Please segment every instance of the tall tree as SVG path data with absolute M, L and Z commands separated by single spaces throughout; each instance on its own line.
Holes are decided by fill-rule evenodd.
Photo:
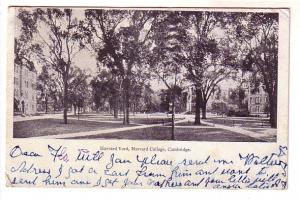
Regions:
M 160 97 L 161 101 L 160 105 L 161 107 L 161 111 L 165 112 L 169 112 L 170 110 L 170 105 L 172 105 L 173 101 L 173 97 L 174 99 L 175 111 L 180 112 L 184 111 L 184 108 L 183 108 L 186 102 L 184 102 L 184 96 L 185 98 L 187 97 L 183 95 L 182 89 L 180 86 L 176 85 L 174 88 L 170 89 L 164 89 L 160 90 Z
M 78 20 L 73 15 L 71 9 L 48 8 L 46 9 L 42 8 L 32 9 L 32 8 L 19 10 L 18 17 L 22 23 L 21 31 L 29 36 L 34 37 L 35 42 L 40 45 L 41 49 L 36 55 L 41 63 L 50 67 L 59 73 L 58 79 L 59 77 L 63 84 L 63 115 L 64 123 L 67 124 L 67 116 L 69 100 L 68 95 L 70 72 L 73 65 L 73 60 L 76 54 L 81 50 L 79 34 L 77 32 Z
M 202 118 L 206 119 L 206 108 L 208 100 L 217 88 L 218 84 L 232 74 L 232 67 L 235 66 L 233 61 L 235 59 L 226 40 L 219 39 L 218 34 L 224 34 L 222 28 L 225 17 L 226 20 L 226 14 L 219 12 L 195 12 L 189 13 L 187 19 L 190 23 L 190 42 L 186 50 L 186 64 L 185 64 L 187 71 L 186 75 L 187 79 L 191 81 L 195 87 L 196 101 L 195 124 L 200 124 L 200 109 L 202 112 Z
M 49 106 L 49 102 L 52 101 L 54 102 L 53 107 L 54 110 L 62 106 L 57 104 L 59 104 L 58 99 L 61 99 L 62 95 L 63 87 L 57 79 L 57 77 L 54 72 L 48 69 L 47 66 L 43 66 L 42 69 L 41 73 L 38 75 L 37 80 L 37 90 L 41 91 L 41 95 L 39 101 L 44 102 L 45 109 L 45 113 L 48 113 Z
M 92 79 L 90 84 L 92 88 L 93 97 L 93 101 L 95 104 L 97 111 L 102 107 L 104 106 L 107 101 L 109 104 L 109 108 L 114 111 L 113 112 L 114 118 L 118 118 L 118 113 L 120 106 L 120 99 L 119 97 L 121 93 L 120 89 L 121 85 L 121 83 L 119 79 L 113 74 L 108 70 L 101 70 L 97 76 Z
M 76 110 L 80 111 L 80 108 L 83 108 L 84 106 L 85 101 L 88 100 L 89 93 L 88 86 L 88 78 L 90 77 L 85 70 L 83 70 L 77 67 L 73 67 L 70 73 L 69 88 L 69 93 L 68 91 L 70 102 L 73 106 L 74 110 L 74 115 L 76 115 Z
M 231 34 L 233 35 L 236 42 L 237 49 L 239 50 L 239 56 L 242 61 L 241 68 L 244 71 L 251 71 L 253 77 L 265 86 L 265 90 L 268 95 L 270 107 L 270 121 L 271 127 L 277 128 L 277 98 L 278 76 L 278 31 L 279 17 L 278 13 L 234 13 L 232 16 Z
M 129 124 L 130 92 L 132 84 L 133 74 L 135 68 L 142 67 L 141 64 L 142 60 L 141 57 L 143 48 L 147 40 L 149 32 L 151 28 L 151 21 L 153 21 L 154 15 L 149 11 L 130 11 L 114 10 L 90 9 L 85 11 L 86 20 L 82 24 L 82 28 L 83 32 L 86 37 L 86 43 L 88 43 L 97 54 L 97 60 L 107 66 L 115 74 L 121 78 L 122 82 L 122 91 L 123 113 L 124 113 L 123 120 L 123 124 Z
M 182 72 L 183 59 L 184 55 L 182 47 L 182 43 L 186 42 L 187 34 L 185 30 L 186 25 L 183 17 L 181 12 L 162 12 L 158 18 L 160 19 L 154 24 L 152 35 L 153 43 L 149 58 L 149 65 L 150 69 L 155 76 L 160 80 L 161 80 L 171 93 L 171 101 L 172 123 L 172 140 L 176 139 L 175 138 L 175 111 L 176 93 L 178 86 L 182 84 L 183 79 Z
M 148 70 L 145 68 L 141 66 L 142 67 L 137 67 L 132 71 L 131 80 L 131 88 L 129 92 L 130 92 L 131 101 L 130 104 L 131 109 L 133 112 L 140 111 L 145 104 L 145 102 L 141 102 L 148 95 L 144 93 L 146 90 L 151 93 L 152 91 L 149 84 L 149 80 L 151 77 L 151 76 Z
M 245 90 L 240 86 L 242 85 L 239 85 L 235 88 L 233 88 L 229 90 L 228 102 L 232 104 L 238 105 L 238 108 L 241 109 L 248 109 L 247 105 L 243 102 L 246 102 L 244 101 L 246 97 L 246 95 Z
M 155 93 L 151 87 L 150 83 L 147 83 L 144 87 L 142 93 L 142 99 L 141 101 L 142 107 L 141 111 L 144 112 L 158 112 L 159 110 L 159 106 L 157 97 Z
M 18 38 L 15 38 L 14 51 L 14 64 L 22 68 L 22 67 L 26 67 L 30 70 L 35 70 L 35 64 L 33 60 L 34 60 L 34 53 L 39 51 L 40 50 L 40 46 L 32 43 L 32 42 L 31 38 L 26 38 L 26 36 L 22 35 Z

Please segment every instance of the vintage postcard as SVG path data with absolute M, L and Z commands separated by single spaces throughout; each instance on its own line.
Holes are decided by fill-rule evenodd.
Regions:
M 175 8 L 69 7 L 16 7 L 9 7 L 9 48 L 7 72 L 8 90 L 6 173 L 6 184 L 10 187 L 78 187 L 117 188 L 256 189 L 286 189 L 288 177 L 288 126 L 289 34 L 290 10 L 283 8 Z

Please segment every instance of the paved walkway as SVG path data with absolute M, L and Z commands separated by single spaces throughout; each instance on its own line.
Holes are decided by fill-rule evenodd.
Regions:
M 217 127 L 211 126 L 198 126 L 194 125 L 196 126 L 191 125 L 187 126 L 176 125 L 175 129 L 176 128 L 184 128 L 189 129 L 187 128 L 200 129 L 219 129 Z M 168 127 L 172 127 L 170 126 L 165 126 Z
M 272 138 L 268 136 L 276 136 L 276 129 L 265 128 L 266 131 L 260 132 L 255 132 L 251 131 L 251 128 L 243 127 L 244 128 L 233 126 L 235 127 L 218 124 L 211 123 L 204 120 L 200 121 L 207 126 L 175 126 L 181 128 L 198 128 L 221 129 L 245 135 L 265 141 L 270 142 L 268 138 Z M 139 126 L 130 127 L 116 128 L 103 130 L 91 131 L 75 133 L 69 133 L 36 137 L 32 137 L 35 138 L 60 139 L 78 137 L 83 137 L 95 135 L 99 135 L 109 133 L 140 129 L 163 126 L 164 125 L 170 125 L 170 122 L 163 124 L 152 124 L 148 125 L 142 124 L 134 124 Z M 50 119 L 48 118 L 61 119 L 62 117 L 62 113 L 57 114 L 50 114 L 38 116 L 30 116 L 26 117 L 16 116 L 13 118 L 14 122 L 23 121 L 42 119 Z M 116 123 L 121 123 L 121 121 L 103 121 L 95 119 L 90 119 L 82 118 L 78 120 L 90 121 Z M 185 115 L 185 119 L 181 120 L 175 122 L 175 124 L 184 122 L 193 121 L 193 116 L 189 115 Z M 220 118 L 227 120 L 231 120 L 233 119 Z M 76 119 L 73 116 L 72 119 Z M 249 121 L 246 118 L 245 121 Z M 180 116 L 183 117 L 183 115 Z
M 116 121 L 112 120 L 111 121 L 105 120 L 93 119 L 83 118 L 79 118 L 79 120 L 93 122 L 97 122 L 110 123 L 121 124 L 124 122 L 122 121 L 114 120 Z M 69 118 L 67 119 L 78 120 L 78 118 L 71 117 L 67 117 Z M 134 124 L 133 122 L 132 124 Z
M 215 124 L 207 122 L 206 122 L 202 120 L 202 123 L 207 125 L 222 129 L 237 133 L 249 136 L 250 137 L 251 137 L 262 140 L 266 142 L 271 142 L 265 139 L 261 139 L 266 137 L 264 136 L 268 136 L 267 135 L 263 133 L 259 133 L 243 129 L 243 128 L 238 127 L 224 126 L 226 125 Z
M 261 123 L 264 122 L 260 120 L 267 120 L 267 118 L 244 118 L 244 119 L 240 117 L 212 117 L 207 119 L 217 119 L 229 121 L 236 121 L 251 122 L 257 122 Z
M 270 136 L 271 133 L 267 131 L 263 133 L 261 132 L 259 133 L 248 130 L 246 130 L 240 127 L 235 127 L 218 124 L 208 122 L 202 119 L 201 122 L 203 124 L 207 125 L 208 127 L 212 127 L 221 129 L 226 130 L 237 133 L 241 134 L 258 139 L 259 139 L 266 142 L 272 142 L 267 139 L 266 140 L 266 136 Z M 189 121 L 193 120 L 194 119 L 190 116 L 189 115 L 186 119 Z M 188 128 L 192 126 L 190 126 L 185 126 L 185 128 Z M 225 118 L 220 118 L 223 119 L 227 119 Z M 244 120 L 247 121 L 247 119 Z M 249 129 L 246 127 L 245 127 L 245 128 Z M 265 128 L 268 129 L 270 128 Z M 230 120 L 229 118 L 228 120 Z M 176 127 L 178 127 L 177 125 Z M 274 130 L 273 128 L 272 130 Z M 206 129 L 206 126 L 205 127 Z

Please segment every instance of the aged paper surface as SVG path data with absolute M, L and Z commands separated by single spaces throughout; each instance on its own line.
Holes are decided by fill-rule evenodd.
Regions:
M 209 188 L 232 189 L 287 189 L 288 119 L 289 20 L 289 9 L 274 9 L 168 8 L 125 8 L 71 8 L 72 14 L 64 8 L 11 7 L 9 20 L 8 91 L 8 106 L 6 168 L 7 187 L 87 187 L 110 188 Z M 206 119 L 200 119 L 201 124 L 194 124 L 197 107 L 196 90 L 212 91 L 208 98 L 206 111 L 201 107 L 201 115 L 206 112 Z M 68 124 L 63 119 L 65 86 L 64 79 L 67 73 L 68 77 Z M 190 79 L 189 71 L 199 72 L 195 79 Z M 135 92 L 136 85 L 142 85 L 142 92 Z M 275 123 L 270 119 L 275 105 Z M 205 55 L 199 68 L 200 53 Z M 157 103 L 155 97 L 164 97 Z M 114 102 L 117 98 L 119 103 L 115 108 Z M 130 105 L 125 108 L 127 98 Z M 115 90 L 115 85 L 119 86 L 120 90 Z M 138 99 L 139 94 L 147 94 Z M 120 69 L 127 71 L 124 75 Z

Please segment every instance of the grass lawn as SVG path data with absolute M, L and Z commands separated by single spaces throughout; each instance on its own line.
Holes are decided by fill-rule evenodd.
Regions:
M 63 119 L 40 119 L 38 120 L 33 120 L 17 122 L 14 122 L 13 127 L 13 132 L 14 138 L 21 138 L 41 136 L 61 134 L 70 133 L 82 132 L 89 131 L 102 130 L 114 128 L 126 127 L 131 126 L 136 126 L 134 125 L 128 125 L 124 126 L 123 124 L 119 123 L 97 122 L 86 121 L 69 119 L 67 124 L 63 124 Z
M 199 125 L 195 125 L 193 121 L 190 121 L 186 122 L 176 123 L 176 126 L 195 126 L 204 127 L 209 125 L 203 124 L 203 123 Z
M 221 129 L 191 128 L 175 128 L 175 139 L 181 141 L 204 141 L 227 142 L 260 142 L 262 141 L 251 137 L 236 133 Z M 139 129 L 128 131 L 124 131 L 97 135 L 82 137 L 72 138 L 68 139 L 118 139 L 141 140 L 171 140 L 171 128 L 167 127 L 151 127 L 153 128 Z
M 130 123 L 143 124 L 162 124 L 166 123 L 171 122 L 171 118 L 163 118 L 151 117 L 147 118 L 145 117 L 141 118 L 141 117 L 130 116 Z M 118 121 L 122 122 L 123 121 L 123 117 L 122 116 L 118 118 L 113 118 L 113 116 L 110 116 L 110 117 L 106 115 L 107 116 L 99 115 L 83 115 L 78 118 L 85 120 L 89 120 L 90 119 L 100 121 L 98 122 L 105 121 Z M 72 115 L 70 118 L 75 119 L 77 119 L 77 116 Z M 178 118 L 174 121 L 180 120 L 183 118 Z
M 240 119 L 235 119 L 228 117 L 224 117 L 226 118 L 211 118 L 205 119 L 206 122 L 223 125 L 230 126 L 242 127 L 247 128 L 245 127 L 254 128 L 266 128 L 270 127 L 270 125 L 269 121 L 265 119 L 253 118 L 247 118 L 243 119 L 239 118 Z
M 276 129 L 272 129 L 256 128 L 251 128 L 247 129 L 246 127 L 246 130 L 252 131 L 257 133 L 261 133 L 263 135 L 259 138 L 261 139 L 269 141 L 276 142 L 277 140 L 277 131 Z
M 172 119 L 170 118 L 134 118 L 130 121 L 132 121 L 132 123 L 143 124 L 162 124 L 172 122 Z M 180 119 L 175 119 L 175 121 L 182 120 Z
M 104 121 L 122 121 L 123 119 L 122 117 L 116 118 L 112 117 L 114 116 L 109 115 L 105 114 L 107 115 L 99 114 L 80 114 L 79 117 L 79 119 L 91 119 L 96 120 L 94 119 L 101 121 L 101 120 Z M 78 116 L 72 115 L 67 116 L 71 119 L 78 119 Z

